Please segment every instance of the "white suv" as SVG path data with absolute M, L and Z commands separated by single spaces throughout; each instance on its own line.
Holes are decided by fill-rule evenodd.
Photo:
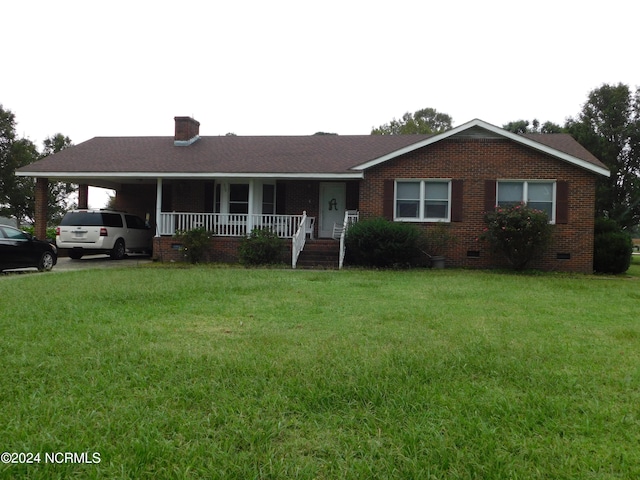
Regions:
M 56 230 L 56 244 L 59 249 L 68 250 L 68 255 L 73 259 L 79 259 L 84 255 L 99 253 L 107 253 L 114 259 L 122 259 L 127 252 L 137 252 L 152 253 L 152 232 L 148 225 L 139 217 L 122 212 L 100 209 L 102 210 L 75 210 L 67 212 Z

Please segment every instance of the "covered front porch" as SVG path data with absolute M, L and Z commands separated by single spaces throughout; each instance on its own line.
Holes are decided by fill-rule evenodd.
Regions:
M 344 224 L 345 212 L 358 210 L 359 181 L 339 181 L 334 179 L 320 180 L 277 178 L 242 178 L 234 177 L 209 179 L 157 179 L 155 184 L 125 184 L 116 190 L 116 208 L 129 211 L 152 212 L 147 217 L 155 231 L 154 254 L 159 260 L 178 260 L 180 248 L 179 234 L 193 229 L 202 228 L 211 236 L 211 261 L 222 262 L 236 262 L 239 242 L 257 228 L 269 229 L 283 239 L 289 253 L 291 264 L 295 268 L 297 257 L 304 248 L 307 239 L 322 238 L 334 238 L 334 226 Z

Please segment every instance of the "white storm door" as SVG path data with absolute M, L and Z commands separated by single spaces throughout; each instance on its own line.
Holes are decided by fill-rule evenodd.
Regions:
M 346 183 L 324 182 L 320 184 L 320 189 L 319 228 L 319 237 L 331 237 L 333 233 L 334 222 L 340 225 L 344 222 L 346 194 Z

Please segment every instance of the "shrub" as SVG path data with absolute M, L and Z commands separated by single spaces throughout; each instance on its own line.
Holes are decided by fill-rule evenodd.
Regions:
M 627 233 L 623 231 L 615 221 L 610 219 L 600 218 L 595 220 L 594 237 L 594 271 L 601 273 L 611 273 L 616 274 L 626 272 L 630 266 L 633 246 L 632 239 Z
M 278 235 L 269 229 L 263 228 L 257 228 L 252 231 L 250 235 L 242 240 L 239 246 L 239 255 L 240 263 L 247 265 L 269 265 L 282 263 L 283 242 Z
M 354 224 L 347 230 L 345 239 L 347 252 L 347 261 L 352 264 L 362 266 L 386 268 L 390 267 L 409 266 L 413 264 L 419 255 L 418 241 L 420 237 L 420 231 L 412 224 L 392 222 L 381 218 L 360 221 Z
M 525 269 L 534 256 L 544 250 L 551 237 L 551 226 L 545 212 L 527 207 L 526 205 L 519 204 L 507 207 L 499 207 L 494 210 L 485 214 L 486 227 L 481 238 L 489 243 L 494 250 L 503 253 L 509 262 L 516 271 Z
M 203 227 L 185 231 L 177 232 L 176 236 L 182 243 L 181 251 L 189 262 L 194 264 L 204 261 L 206 257 L 207 251 L 210 246 L 210 235 Z
M 39 239 L 42 240 L 46 240 L 48 239 L 54 242 L 55 242 L 56 236 L 56 231 L 55 227 L 47 227 L 46 232 L 46 238 Z M 19 228 L 23 231 L 30 233 L 32 235 L 34 235 L 34 230 L 35 230 L 34 226 L 22 226 Z

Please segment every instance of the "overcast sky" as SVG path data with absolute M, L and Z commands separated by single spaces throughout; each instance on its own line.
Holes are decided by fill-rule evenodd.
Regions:
M 486 0 L 432 1 L 392 0 L 256 1 L 134 0 L 101 2 L 82 0 L 9 0 L 0 6 L 4 48 L 0 70 L 0 105 L 16 114 L 18 135 L 28 137 L 41 148 L 43 139 L 60 131 L 76 144 L 97 136 L 173 136 L 173 116 L 191 115 L 201 122 L 200 135 L 306 135 L 321 131 L 343 134 L 365 134 L 405 112 L 431 107 L 452 116 L 456 126 L 477 117 L 498 126 L 521 118 L 560 123 L 579 112 L 589 92 L 604 83 L 624 83 L 634 88 L 640 84 L 640 71 L 637 20 L 640 16 L 640 3 L 636 0 L 583 1 L 543 0 L 532 2 Z

